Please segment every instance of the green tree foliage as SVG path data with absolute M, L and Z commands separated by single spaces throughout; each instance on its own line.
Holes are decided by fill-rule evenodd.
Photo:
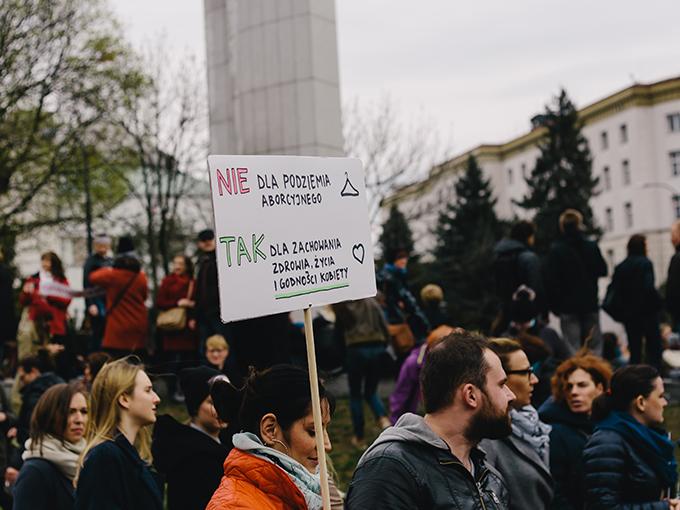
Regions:
M 99 96 L 102 86 L 116 70 L 116 58 L 124 56 L 125 50 L 118 36 L 117 26 L 96 0 L 8 0 L 0 3 L 0 241 L 6 249 L 19 231 L 23 234 L 39 227 L 57 225 L 67 221 L 84 221 L 83 183 L 87 182 L 94 196 L 95 212 L 102 213 L 121 198 L 124 191 L 119 168 L 112 172 L 112 164 L 118 160 L 101 141 L 110 142 L 113 134 L 104 120 L 104 110 L 99 106 L 104 98 Z
M 493 198 L 489 180 L 485 179 L 475 157 L 470 155 L 465 172 L 455 184 L 455 201 L 447 205 L 445 211 L 440 215 L 436 231 L 437 243 L 435 250 L 435 261 L 431 264 L 432 280 L 442 286 L 452 314 L 457 326 L 484 331 L 489 330 L 495 316 L 495 299 L 493 293 L 493 281 L 492 270 L 494 245 L 500 240 L 508 226 L 497 218 L 494 207 L 497 199 Z
M 560 235 L 558 223 L 559 216 L 568 208 L 579 210 L 583 216 L 586 232 L 598 235 L 600 231 L 595 224 L 589 201 L 596 194 L 595 189 L 600 179 L 592 176 L 592 159 L 587 141 L 581 132 L 581 125 L 578 119 L 577 110 L 563 89 L 559 96 L 554 99 L 554 107 L 547 106 L 545 115 L 542 122 L 548 131 L 539 146 L 541 153 L 531 174 L 526 179 L 529 189 L 527 196 L 516 204 L 536 213 L 534 219 L 538 228 L 536 236 L 535 249 L 542 258 L 546 257 L 551 245 L 559 239 Z
M 412 232 L 404 215 L 394 203 L 391 207 L 389 216 L 383 225 L 383 229 L 379 239 L 379 243 L 384 257 L 388 249 L 398 249 L 406 251 L 410 257 L 413 253 L 413 237 Z

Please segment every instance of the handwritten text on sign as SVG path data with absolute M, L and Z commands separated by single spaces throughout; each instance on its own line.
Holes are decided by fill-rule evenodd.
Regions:
M 221 315 L 223 321 L 229 321 L 295 310 L 370 296 L 376 293 L 370 232 L 362 166 L 359 160 L 340 158 L 322 158 L 275 156 L 210 156 L 208 160 L 215 220 Z

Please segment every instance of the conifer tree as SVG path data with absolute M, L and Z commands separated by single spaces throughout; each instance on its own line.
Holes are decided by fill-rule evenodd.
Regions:
M 393 248 L 406 251 L 410 257 L 413 256 L 413 239 L 412 232 L 404 215 L 399 209 L 395 203 L 390 207 L 390 213 L 388 218 L 383 225 L 383 230 L 379 239 L 379 243 L 384 257 L 388 249 Z
M 455 184 L 455 202 L 447 206 L 445 211 L 440 215 L 436 232 L 438 241 L 435 251 L 435 261 L 432 265 L 433 277 L 442 287 L 456 324 L 462 327 L 488 331 L 495 316 L 495 298 L 493 292 L 493 246 L 503 235 L 506 228 L 506 223 L 498 219 L 494 207 L 497 201 L 492 196 L 490 181 L 485 179 L 475 157 L 470 155 L 465 172 Z
M 584 225 L 587 233 L 597 235 L 601 233 L 595 224 L 589 201 L 596 194 L 595 189 L 600 179 L 592 176 L 592 159 L 587 140 L 581 132 L 581 126 L 576 109 L 564 90 L 555 99 L 554 110 L 548 106 L 541 122 L 548 130 L 540 146 L 541 153 L 531 174 L 526 179 L 529 189 L 527 196 L 516 204 L 526 209 L 536 211 L 534 219 L 537 225 L 535 249 L 542 258 L 546 257 L 550 247 L 559 239 L 560 233 L 558 224 L 559 216 L 567 209 L 571 208 L 580 211 L 584 219 Z

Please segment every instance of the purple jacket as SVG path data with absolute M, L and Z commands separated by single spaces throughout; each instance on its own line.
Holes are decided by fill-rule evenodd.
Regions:
M 390 397 L 390 419 L 393 425 L 396 424 L 397 420 L 406 412 L 417 413 L 421 396 L 419 376 L 427 354 L 428 348 L 427 342 L 422 345 L 413 349 L 402 365 L 394 390 Z

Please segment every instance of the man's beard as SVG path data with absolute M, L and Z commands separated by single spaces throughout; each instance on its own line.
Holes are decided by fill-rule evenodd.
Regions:
M 508 437 L 512 432 L 511 419 L 509 413 L 509 408 L 499 411 L 494 408 L 490 400 L 486 394 L 482 392 L 482 408 L 478 413 L 473 416 L 468 427 L 464 433 L 464 437 L 472 443 L 477 443 L 484 438 L 493 439 L 498 439 Z

